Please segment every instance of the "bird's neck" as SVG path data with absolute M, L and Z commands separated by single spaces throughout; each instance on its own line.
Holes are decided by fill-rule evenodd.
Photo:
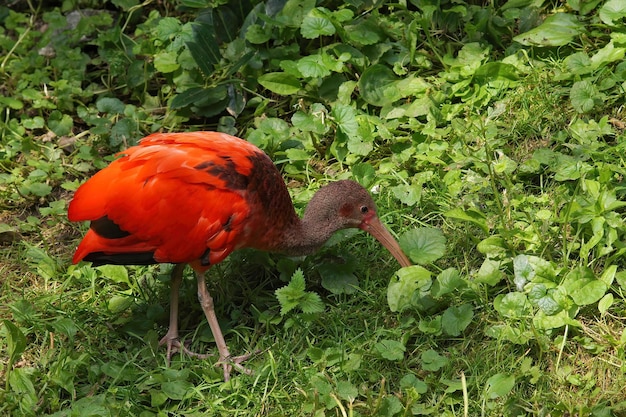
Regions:
M 313 221 L 305 215 L 302 219 L 296 218 L 292 226 L 285 230 L 280 246 L 279 251 L 285 254 L 293 256 L 298 256 L 312 254 L 322 247 L 326 241 L 330 238 L 335 231 L 328 223 L 321 223 L 318 221 Z

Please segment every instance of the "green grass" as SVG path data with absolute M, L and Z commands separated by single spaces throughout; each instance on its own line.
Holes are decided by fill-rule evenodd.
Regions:
M 624 8 L 619 0 L 591 3 L 497 2 L 486 5 L 443 2 L 435 9 L 418 2 L 383 3 L 290 1 L 274 12 L 262 2 L 220 2 L 211 9 L 202 1 L 181 0 L 164 5 L 131 1 L 100 3 L 68 0 L 56 6 L 31 1 L 0 7 L 0 388 L 1 416 L 205 416 L 615 416 L 626 415 L 626 331 L 626 267 L 624 90 L 626 83 Z M 208 283 L 229 348 L 234 355 L 259 351 L 245 364 L 255 372 L 225 382 L 214 357 L 204 361 L 175 354 L 170 367 L 158 342 L 168 323 L 170 265 L 125 268 L 70 265 L 73 251 L 87 226 L 67 222 L 66 207 L 79 184 L 107 164 L 113 154 L 153 131 L 181 131 L 193 129 L 219 130 L 245 137 L 266 151 L 281 169 L 299 212 L 319 185 L 338 178 L 352 178 L 373 189 L 381 218 L 397 236 L 416 266 L 399 270 L 396 261 L 365 233 L 338 237 L 318 254 L 297 260 L 244 249 L 210 270 Z M 217 352 L 196 296 L 195 279 L 188 269 L 181 292 L 181 336 L 198 352 Z M 75 29 L 66 31 L 67 15 L 77 9 L 85 14 Z M 276 291 L 287 285 L 301 299 L 293 305 Z M 296 288 L 299 267 L 307 288 Z

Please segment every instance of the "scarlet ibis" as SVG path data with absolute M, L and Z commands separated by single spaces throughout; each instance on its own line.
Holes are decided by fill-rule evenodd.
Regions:
M 359 228 L 370 233 L 386 247 L 402 266 L 412 265 L 394 238 L 377 217 L 375 204 L 368 192 L 356 182 L 348 180 L 332 182 L 322 188 L 315 194 L 306 208 L 302 220 L 297 216 L 287 189 L 278 170 L 267 155 L 249 142 L 226 134 L 214 132 L 193 132 L 189 133 L 157 133 L 144 138 L 139 144 L 119 153 L 121 157 L 99 172 L 78 188 L 69 206 L 68 216 L 71 221 L 90 221 L 90 227 L 75 252 L 73 262 L 88 261 L 94 264 L 138 264 L 173 263 L 169 330 L 159 343 L 167 346 L 167 362 L 179 350 L 198 357 L 207 357 L 191 351 L 179 342 L 178 321 L 178 296 L 184 267 L 187 263 L 196 271 L 199 300 L 216 341 L 225 380 L 229 379 L 233 365 L 239 371 L 249 373 L 241 364 L 249 355 L 231 357 L 214 311 L 212 298 L 205 285 L 205 272 L 237 249 L 247 247 L 293 255 L 308 255 L 321 247 L 335 231 L 346 228 Z

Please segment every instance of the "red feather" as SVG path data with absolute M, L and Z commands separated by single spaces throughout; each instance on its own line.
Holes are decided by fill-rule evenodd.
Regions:
M 251 174 L 253 163 L 250 157 L 266 159 L 271 163 L 268 157 L 248 142 L 225 134 L 213 132 L 197 132 L 173 134 L 153 134 L 142 140 L 139 145 L 120 153 L 121 157 L 99 172 L 77 190 L 68 210 L 68 216 L 71 221 L 94 221 L 106 217 L 130 235 L 122 238 L 108 239 L 90 229 L 76 251 L 72 262 L 77 263 L 91 253 L 102 252 L 108 254 L 140 252 L 154 252 L 155 262 L 190 263 L 196 268 L 200 266 L 198 260 L 210 249 L 207 265 L 218 263 L 234 250 L 249 243 L 250 234 L 238 227 L 251 213 L 243 191 L 236 186 Z

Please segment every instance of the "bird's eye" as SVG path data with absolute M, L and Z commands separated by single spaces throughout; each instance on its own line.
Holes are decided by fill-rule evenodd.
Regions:
M 364 214 L 368 212 L 369 210 L 370 209 L 366 206 L 361 206 L 360 210 L 362 214 L 363 213 Z

